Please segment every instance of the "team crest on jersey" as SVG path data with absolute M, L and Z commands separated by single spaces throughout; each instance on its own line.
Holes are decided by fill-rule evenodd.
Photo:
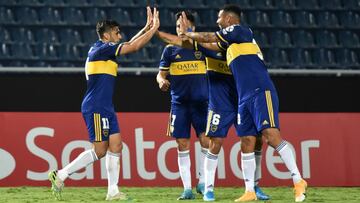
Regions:
M 103 129 L 103 134 L 106 138 L 109 134 L 109 130 L 107 129 Z
M 210 131 L 211 129 L 212 132 L 216 132 L 216 131 L 218 127 L 217 125 L 211 125 Z
M 198 51 L 195 51 L 194 54 L 196 59 L 200 59 L 202 56 L 202 52 Z

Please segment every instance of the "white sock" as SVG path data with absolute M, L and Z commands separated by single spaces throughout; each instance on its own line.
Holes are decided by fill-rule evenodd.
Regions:
M 202 183 L 204 183 L 205 179 L 204 172 L 204 162 L 208 149 L 205 148 L 201 148 L 200 158 L 199 163 L 199 184 Z
M 255 157 L 254 152 L 250 153 L 241 153 L 241 157 L 242 171 L 245 184 L 246 191 L 253 192 L 254 190 L 254 178 L 256 165 L 255 161 Z
M 192 187 L 191 184 L 191 173 L 190 168 L 191 166 L 189 150 L 185 151 L 178 151 L 178 162 L 179 172 L 183 183 L 184 189 L 184 190 L 193 188 Z
M 254 179 L 255 181 L 255 185 L 259 185 L 258 184 L 262 176 L 261 169 L 262 152 L 263 151 L 256 151 L 254 152 L 255 154 L 255 160 L 256 164 L 255 175 Z
M 119 193 L 118 184 L 120 168 L 120 153 L 113 153 L 109 151 L 107 151 L 106 158 L 106 165 L 108 184 L 108 190 L 107 194 L 113 196 L 118 193 Z
M 204 165 L 205 187 L 204 193 L 209 192 L 207 191 L 212 191 L 214 190 L 214 186 L 215 174 L 218 162 L 218 155 L 216 154 L 212 154 L 212 153 L 208 151 L 207 153 L 204 161 Z
M 95 149 L 90 149 L 81 153 L 79 156 L 66 166 L 63 169 L 59 170 L 57 174 L 60 180 L 65 181 L 70 175 L 79 170 L 98 160 L 98 158 L 94 150 Z
M 293 154 L 291 150 L 288 146 L 287 142 L 284 139 L 276 148 L 276 150 L 280 155 L 283 161 L 288 169 L 291 173 L 292 179 L 293 179 L 293 183 L 297 183 L 298 182 L 302 179 L 299 171 Z

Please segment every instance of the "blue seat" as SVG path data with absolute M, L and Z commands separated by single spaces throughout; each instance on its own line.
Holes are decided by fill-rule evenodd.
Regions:
M 289 58 L 288 53 L 286 50 L 282 49 L 275 48 L 273 49 L 272 49 L 269 55 L 270 56 L 269 61 L 271 65 L 272 68 L 285 68 L 289 67 L 290 63 L 289 62 Z
M 49 43 L 54 44 L 59 43 L 59 40 L 57 35 L 55 31 L 51 29 L 47 28 L 42 28 L 36 31 L 36 38 L 38 43 Z
M 29 64 L 30 67 L 51 67 L 50 63 L 43 61 L 37 61 L 34 63 Z
M 110 0 L 92 0 L 88 3 L 92 6 L 99 7 L 108 7 L 113 5 L 111 1 L 110 3 Z
M 334 13 L 326 11 L 324 12 L 320 12 L 318 15 L 318 25 L 322 27 L 329 28 L 339 27 L 339 21 L 337 17 Z
M 360 4 L 359 0 L 344 0 L 343 2 L 345 10 L 346 9 L 351 9 L 360 10 Z
M 15 1 L 4 0 L 0 0 L 0 4 L 2 7 L 2 5 L 6 6 L 10 6 L 17 5 L 17 2 Z
M 10 34 L 8 30 L 2 27 L 0 27 L 0 42 L 3 43 L 8 43 L 12 41 Z
M 315 61 L 314 61 L 317 65 L 322 67 L 325 68 L 331 68 L 337 66 L 335 59 L 335 56 L 333 51 L 329 49 L 324 49 L 320 48 L 322 49 L 315 49 L 314 52 L 314 57 L 313 57 Z
M 339 34 L 339 41 L 341 46 L 346 47 L 350 47 L 348 48 L 354 47 L 358 47 L 360 46 L 360 42 L 359 37 L 356 33 L 348 30 L 344 30 L 346 31 L 340 31 Z
M 89 4 L 90 3 L 86 0 L 67 0 L 66 2 L 67 6 L 72 7 L 78 7 L 76 6 L 81 7 L 88 6 Z
M 117 7 L 132 7 L 136 6 L 135 0 L 114 0 L 113 3 L 114 6 Z M 145 4 L 143 5 L 138 5 L 141 7 L 145 7 L 145 5 L 146 1 L 139 1 Z M 152 5 L 154 5 L 153 3 Z
M 42 24 L 46 24 L 55 25 L 62 24 L 61 14 L 60 13 L 58 9 L 50 7 L 42 7 L 40 10 L 39 15 L 40 13 L 40 22 L 41 20 Z
M 176 24 L 175 13 L 171 11 L 170 11 L 167 9 L 160 9 L 160 11 L 159 12 L 163 14 L 161 16 L 160 14 L 160 19 L 161 25 L 166 26 L 174 26 L 174 28 Z
M 24 25 L 35 25 L 39 24 L 39 18 L 37 13 L 35 9 L 27 7 L 21 7 L 16 9 L 16 16 L 19 22 L 20 23 Z
M 129 60 L 132 61 L 148 61 L 149 59 L 149 54 L 148 54 L 146 49 L 144 48 L 142 49 L 141 49 L 136 52 L 135 52 L 128 54 Z
M 360 17 L 359 13 L 358 13 L 351 11 L 345 11 L 340 14 L 340 19 L 341 25 L 347 28 L 360 28 Z
M 253 7 L 257 9 L 265 9 L 272 8 L 273 6 L 272 0 L 252 0 L 251 2 Z
M 12 57 L 15 59 L 21 60 L 22 59 L 30 59 L 34 58 L 34 53 L 30 45 L 31 44 L 23 43 L 16 43 L 12 45 L 11 48 Z
M 1 7 L 0 8 L 0 17 L 1 21 L 0 19 L 1 24 L 12 24 L 16 23 L 15 20 L 13 10 L 9 8 Z
M 358 56 L 355 51 L 347 49 L 339 49 L 338 51 L 337 49 L 336 56 L 337 60 L 341 68 L 352 68 L 356 67 L 359 68 L 359 64 L 360 62 Z
M 119 8 L 115 9 L 111 9 L 110 12 L 110 18 L 115 20 L 122 26 L 132 25 L 134 24 L 131 20 L 130 16 L 127 10 Z M 139 15 L 144 16 L 144 23 L 142 24 L 137 24 L 137 22 L 135 21 L 137 25 L 142 26 L 140 25 L 145 25 L 146 21 L 146 11 L 145 14 L 136 14 Z M 143 10 L 145 10 L 144 8 Z
M 316 42 L 317 46 L 322 47 L 326 47 L 324 48 L 331 47 L 336 47 L 338 46 L 338 42 L 336 36 L 333 32 L 326 30 L 321 30 L 316 32 Z
M 317 25 L 314 14 L 310 12 L 306 11 L 299 11 L 295 13 L 295 21 L 297 26 L 306 28 L 309 27 L 317 27 Z
M 296 7 L 295 0 L 275 0 L 274 3 L 274 7 L 278 8 L 279 9 L 295 9 Z
M 318 9 L 319 7 L 318 1 L 316 0 L 297 0 L 297 4 L 298 8 L 303 9 Z
M 0 59 L 9 59 L 11 56 L 11 52 L 9 46 L 9 44 L 3 43 L 1 43 L 0 46 Z
M 61 54 L 59 55 L 61 60 L 81 60 L 82 58 L 79 51 L 78 47 L 70 44 L 68 44 L 60 46 L 60 52 Z
M 186 8 L 201 8 L 205 7 L 205 6 L 202 0 L 183 0 L 183 6 Z
M 85 16 L 86 14 L 86 20 L 89 24 L 94 25 L 100 20 L 108 19 L 105 11 L 101 9 L 97 8 L 88 8 L 90 9 L 86 9 Z
M 69 67 L 75 67 L 74 63 L 71 63 L 67 61 L 57 61 L 53 63 L 52 64 L 51 66 L 56 68 Z
M 265 27 L 270 26 L 270 22 L 269 17 L 267 13 L 262 11 L 251 11 L 248 16 L 249 18 L 249 24 L 256 27 L 256 26 L 261 27 Z
M 14 41 L 19 42 L 27 43 L 31 43 L 35 42 L 35 40 L 34 35 L 32 31 L 24 27 L 20 27 L 18 28 L 14 28 L 12 31 L 12 36 L 14 40 Z
M 64 9 L 63 14 L 64 19 L 65 23 L 69 24 L 70 25 L 78 25 L 85 24 L 85 20 L 84 15 L 80 9 L 72 8 L 73 7 L 68 7 Z
M 310 68 L 314 67 L 311 51 L 306 49 L 296 48 L 297 49 L 292 49 L 291 54 L 291 61 L 294 68 L 298 68 L 301 69 L 306 68 Z
M 44 5 L 47 6 L 63 6 L 65 5 L 65 1 L 63 0 L 42 0 Z
M 60 39 L 61 43 L 66 44 L 70 44 L 74 45 L 82 43 L 82 38 L 79 32 L 76 30 L 69 28 L 68 28 L 60 31 L 59 36 L 60 34 Z
M 314 38 L 312 34 L 310 32 L 302 30 L 297 30 L 299 31 L 295 31 L 293 35 L 293 41 L 295 46 L 300 47 L 309 48 L 314 47 L 315 43 L 314 42 Z
M 198 13 L 201 20 L 201 24 L 209 26 L 214 25 L 212 26 L 216 26 L 217 14 L 217 12 L 215 10 L 211 9 L 207 9 L 203 11 Z
M 254 31 L 254 38 L 259 46 L 261 47 L 265 47 L 269 45 L 268 39 L 266 34 L 264 32 L 258 31 Z
M 279 11 L 274 11 L 272 14 L 271 19 L 272 25 L 275 25 L 277 27 L 292 27 L 293 25 L 293 21 L 291 15 L 287 12 L 281 11 L 281 10 Z
M 15 60 L 11 61 L 8 65 L 10 67 L 27 67 L 27 64 L 25 62 L 16 60 L 14 61 Z
M 341 0 L 319 0 L 319 4 L 320 8 L 327 9 L 340 9 L 342 8 L 342 4 Z
M 43 43 L 45 44 L 38 44 L 35 49 L 36 56 L 43 60 L 54 60 L 58 59 L 58 54 L 57 47 L 51 44 L 47 44 Z
M 38 6 L 42 4 L 38 1 L 40 0 L 16 0 L 18 5 L 25 6 Z
M 181 0 L 157 0 L 157 2 L 159 6 L 159 7 L 166 8 L 181 8 L 183 7 L 180 1 Z
M 235 4 L 240 5 L 242 9 L 247 9 L 252 8 L 252 6 L 250 2 L 250 0 L 232 0 L 231 3 Z
M 219 9 L 223 7 L 226 4 L 226 0 L 215 0 L 217 1 L 211 0 L 204 0 L 204 4 L 206 7 Z
M 82 32 L 82 37 L 84 41 L 84 44 L 91 45 L 97 41 L 99 37 L 98 36 L 95 29 L 93 28 L 91 29 L 83 29 Z
M 277 47 L 292 47 L 292 44 L 290 35 L 288 33 L 281 30 L 275 30 L 271 32 L 271 42 L 272 46 Z

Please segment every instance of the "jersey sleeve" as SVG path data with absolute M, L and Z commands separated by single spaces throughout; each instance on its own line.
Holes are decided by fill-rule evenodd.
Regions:
M 170 58 L 171 50 L 170 46 L 169 45 L 165 47 L 162 53 L 159 65 L 159 69 L 165 71 L 169 70 L 169 69 L 171 62 Z
M 123 45 L 121 42 L 121 44 L 115 43 L 117 44 L 113 43 L 107 43 L 106 45 L 102 47 L 102 54 L 105 55 L 109 56 L 110 58 L 115 57 L 120 55 L 121 49 Z
M 216 36 L 219 38 L 220 42 L 218 45 L 221 48 L 226 48 L 233 43 L 237 43 L 252 42 L 253 37 L 252 33 L 250 29 L 246 27 L 238 25 L 233 25 L 221 30 L 216 32 Z

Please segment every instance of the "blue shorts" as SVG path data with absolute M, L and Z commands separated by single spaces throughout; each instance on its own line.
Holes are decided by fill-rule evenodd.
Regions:
M 279 121 L 278 117 L 279 111 L 279 104 L 278 97 L 276 91 L 265 90 L 267 91 L 260 92 L 251 97 L 245 101 L 239 104 L 238 113 L 239 136 L 255 135 L 259 135 L 263 129 L 272 128 L 279 128 Z
M 89 141 L 92 142 L 97 142 L 108 141 L 110 135 L 117 133 L 121 132 L 120 131 L 117 118 L 115 112 L 108 112 L 102 112 L 83 113 L 83 117 L 85 121 L 88 131 L 89 137 Z
M 206 128 L 206 120 L 208 104 L 207 102 L 197 102 L 199 103 L 176 104 L 171 104 L 171 109 L 167 135 L 176 138 L 190 138 L 191 130 L 191 124 L 195 130 L 197 136 L 204 132 Z
M 206 136 L 213 137 L 226 137 L 229 129 L 233 124 L 238 134 L 237 116 L 236 112 L 232 111 L 221 111 L 217 110 L 217 111 L 209 109 L 208 113 L 207 122 L 206 132 Z

